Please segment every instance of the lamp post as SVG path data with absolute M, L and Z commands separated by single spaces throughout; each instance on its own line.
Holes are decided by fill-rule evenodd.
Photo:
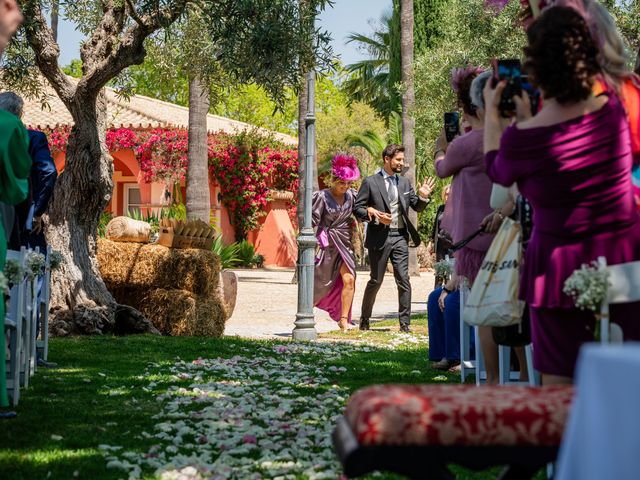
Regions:
M 304 169 L 304 177 L 299 184 L 304 188 L 304 220 L 297 239 L 298 249 L 298 304 L 294 328 L 292 334 L 294 340 L 313 340 L 317 338 L 313 309 L 314 267 L 314 259 L 317 242 L 312 226 L 312 214 L 311 207 L 312 203 L 313 177 L 315 150 L 315 74 L 313 70 L 307 73 L 307 111 L 305 120 L 306 132 L 306 151 Z

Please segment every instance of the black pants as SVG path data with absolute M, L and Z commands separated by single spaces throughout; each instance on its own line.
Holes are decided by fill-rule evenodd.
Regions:
M 383 249 L 368 249 L 371 275 L 366 287 L 363 300 L 361 318 L 366 319 L 370 318 L 377 294 L 382 284 L 388 260 L 390 259 L 393 267 L 394 276 L 398 289 L 399 311 L 399 321 L 401 326 L 409 326 L 411 311 L 411 285 L 409 280 L 408 261 L 409 256 L 408 249 L 408 240 L 406 235 L 392 233 L 388 236 Z

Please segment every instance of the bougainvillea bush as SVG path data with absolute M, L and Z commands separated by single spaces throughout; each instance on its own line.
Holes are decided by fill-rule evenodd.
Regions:
M 236 134 L 220 132 L 208 136 L 208 159 L 210 175 L 220 186 L 221 200 L 227 209 L 238 240 L 245 239 L 250 232 L 259 226 L 259 220 L 264 215 L 270 189 L 293 191 L 294 195 L 293 213 L 298 189 L 298 163 L 297 150 L 269 138 L 253 130 Z M 127 128 L 116 128 L 106 131 L 106 146 L 111 151 L 131 149 L 135 152 L 145 182 L 179 183 L 185 180 L 188 167 L 188 133 L 186 129 L 162 128 L 150 130 L 134 130 Z M 70 127 L 59 127 L 52 130 L 45 130 L 53 154 L 65 151 L 70 132 Z

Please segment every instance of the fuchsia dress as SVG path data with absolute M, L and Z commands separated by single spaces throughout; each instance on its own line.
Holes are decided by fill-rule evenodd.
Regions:
M 488 175 L 495 182 L 505 186 L 517 182 L 520 192 L 531 203 L 533 210 L 533 232 L 525 254 L 519 295 L 530 304 L 535 367 L 543 373 L 572 377 L 579 348 L 585 341 L 592 341 L 595 319 L 592 313 L 576 309 L 571 298 L 563 293 L 564 281 L 584 263 L 589 263 L 603 255 L 610 265 L 640 260 L 640 218 L 634 203 L 631 180 L 632 156 L 628 124 L 624 110 L 616 96 L 611 95 L 605 105 L 597 111 L 554 125 L 528 129 L 512 126 L 506 129 L 501 139 L 500 150 L 486 153 L 485 159 Z M 640 339 L 640 302 L 611 306 L 611 318 L 623 328 L 625 339 Z
M 342 301 L 341 297 L 343 285 L 342 277 L 339 271 L 344 263 L 355 278 L 355 258 L 351 237 L 355 222 L 352 213 L 356 195 L 355 190 L 351 189 L 346 191 L 343 205 L 339 205 L 333 197 L 328 188 L 313 193 L 312 212 L 312 224 L 316 230 L 319 246 L 315 261 L 314 284 L 314 305 L 319 308 L 328 312 L 331 318 L 336 321 L 340 320 L 342 308 Z M 351 308 L 347 319 L 351 322 Z

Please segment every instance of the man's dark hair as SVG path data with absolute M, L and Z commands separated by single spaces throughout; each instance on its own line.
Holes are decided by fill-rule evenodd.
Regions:
M 382 156 L 383 162 L 386 157 L 392 158 L 399 152 L 404 152 L 405 148 L 401 145 L 395 144 L 390 144 L 385 147 L 385 148 L 382 153 Z

